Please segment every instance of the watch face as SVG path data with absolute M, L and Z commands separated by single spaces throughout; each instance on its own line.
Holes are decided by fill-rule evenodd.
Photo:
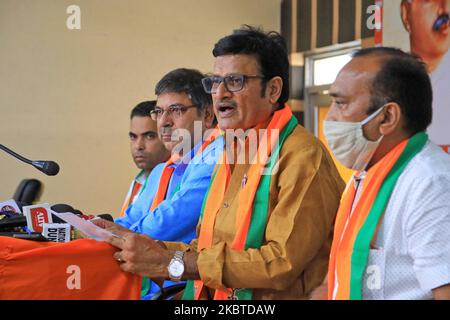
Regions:
M 175 260 L 171 262 L 169 266 L 169 272 L 172 277 L 181 277 L 184 271 L 184 265 L 179 261 Z

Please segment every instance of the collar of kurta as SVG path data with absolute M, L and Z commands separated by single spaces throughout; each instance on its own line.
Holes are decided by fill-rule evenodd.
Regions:
M 127 209 L 136 199 L 137 197 L 140 193 L 145 187 L 145 185 L 147 177 L 144 170 L 141 170 L 136 177 L 132 182 L 121 209 L 119 216 L 122 217 L 124 216 Z
M 399 144 L 368 170 L 363 181 L 360 198 L 351 212 L 356 193 L 353 181 L 351 178 L 342 197 L 335 224 L 334 235 L 330 258 L 328 274 L 328 299 L 351 299 L 358 300 L 362 299 L 362 280 L 370 250 L 370 244 L 385 210 L 398 179 L 410 161 L 422 150 L 428 139 L 426 133 L 420 132 Z
M 259 160 L 251 163 L 238 195 L 238 205 L 236 216 L 235 236 L 230 248 L 241 251 L 250 248 L 258 248 L 262 245 L 268 210 L 269 187 L 272 170 L 277 161 L 280 150 L 285 140 L 292 132 L 298 123 L 289 108 L 286 104 L 283 109 L 276 111 L 273 115 L 265 131 L 265 135 L 259 142 L 257 156 Z M 214 169 L 209 188 L 201 212 L 201 223 L 198 246 L 198 251 L 209 248 L 213 245 L 214 225 L 216 216 L 221 206 L 230 180 L 231 172 L 226 152 L 222 152 L 222 157 Z M 252 299 L 252 290 L 243 288 L 229 288 L 225 290 L 215 290 L 214 299 Z M 206 291 L 201 280 L 188 282 L 183 299 L 201 299 Z
M 161 202 L 165 200 L 167 196 L 167 192 L 172 175 L 175 169 L 177 164 L 185 162 L 185 159 L 192 159 L 195 154 L 199 154 L 205 150 L 207 146 L 213 142 L 220 134 L 218 128 L 215 128 L 204 141 L 198 149 L 193 148 L 190 153 L 184 156 L 183 158 L 178 155 L 173 155 L 166 163 L 162 172 L 157 191 L 154 198 L 151 206 L 149 211 L 153 211 Z

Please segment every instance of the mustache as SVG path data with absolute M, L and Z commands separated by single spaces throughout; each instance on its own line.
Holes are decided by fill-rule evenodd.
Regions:
M 216 106 L 218 108 L 226 107 L 230 107 L 237 108 L 237 103 L 235 101 L 231 100 L 226 100 L 222 101 L 219 101 Z
M 145 159 L 146 155 L 142 153 L 134 153 L 133 156 L 134 158 L 139 157 L 144 157 Z
M 172 133 L 172 129 L 169 127 L 161 127 L 159 131 L 161 135 L 166 135 L 167 133 L 167 135 Z
M 176 140 L 183 136 L 183 130 L 181 129 L 175 129 L 168 127 L 163 127 L 159 130 L 161 136 L 162 135 L 170 135 L 173 140 Z
M 433 25 L 433 27 L 432 27 L 434 31 L 439 31 L 443 26 L 448 25 L 450 20 L 450 16 L 449 13 L 444 13 L 446 14 L 441 14 L 436 20 Z

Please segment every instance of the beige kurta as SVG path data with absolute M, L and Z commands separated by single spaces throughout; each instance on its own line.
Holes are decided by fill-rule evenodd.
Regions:
M 216 218 L 214 229 L 213 246 L 200 252 L 197 263 L 202 281 L 210 288 L 254 288 L 254 299 L 300 299 L 307 298 L 309 293 L 322 282 L 326 275 L 334 221 L 344 184 L 324 146 L 301 126 L 297 126 L 292 133 L 285 141 L 280 151 L 279 170 L 271 177 L 268 221 L 262 246 L 258 249 L 249 249 L 245 251 L 238 251 L 230 249 L 235 233 L 235 216 L 238 203 L 238 197 L 243 178 L 250 165 L 235 165 L 221 208 Z M 196 250 L 198 240 L 194 240 L 188 247 L 175 243 L 166 242 L 167 247 L 174 249 Z

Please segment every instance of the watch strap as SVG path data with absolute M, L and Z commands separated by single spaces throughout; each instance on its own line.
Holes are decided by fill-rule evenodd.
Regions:
M 185 252 L 183 251 L 176 251 L 173 258 L 171 260 L 169 264 L 168 270 L 169 272 L 169 277 L 171 281 L 180 281 L 182 277 L 182 275 L 178 276 L 175 276 L 170 273 L 170 266 L 173 262 L 177 261 L 183 265 L 184 268 L 184 263 L 183 259 Z

